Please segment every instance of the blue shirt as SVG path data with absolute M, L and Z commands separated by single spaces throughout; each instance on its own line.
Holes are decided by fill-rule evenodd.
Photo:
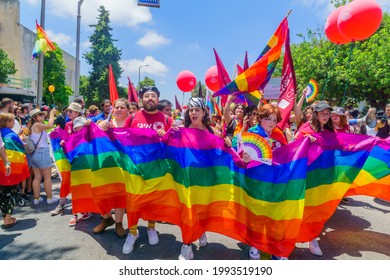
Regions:
M 106 118 L 104 114 L 104 112 L 102 112 L 96 116 L 91 118 L 91 120 L 95 123 L 100 120 L 105 120 Z

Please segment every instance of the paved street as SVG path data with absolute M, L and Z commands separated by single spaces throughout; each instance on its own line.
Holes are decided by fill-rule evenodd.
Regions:
M 68 222 L 71 214 L 69 202 L 67 206 L 67 210 L 64 215 L 52 217 L 49 213 L 57 204 L 47 206 L 45 198 L 45 202 L 35 207 L 31 202 L 23 208 L 16 205 L 14 215 L 19 222 L 13 227 L 6 230 L 0 228 L 0 259 L 15 260 L 130 260 L 145 260 L 158 259 L 175 260 L 180 253 L 181 243 L 181 236 L 179 228 L 173 225 L 158 223 L 156 227 L 160 234 L 160 244 L 151 247 L 147 241 L 146 224 L 143 220 L 139 229 L 140 237 L 136 243 L 134 251 L 129 255 L 122 255 L 122 247 L 124 240 L 117 237 L 112 225 L 104 234 L 96 235 L 92 233 L 92 228 L 100 222 L 99 215 L 95 215 L 89 220 L 79 222 L 75 228 L 68 227 Z M 319 240 L 324 256 L 320 258 L 310 254 L 307 248 L 307 244 L 297 244 L 296 248 L 289 258 L 294 260 L 390 260 L 390 203 L 366 196 L 349 197 L 350 203 L 341 205 L 333 216 L 328 222 Z M 193 246 L 195 260 L 248 260 L 248 246 L 242 243 L 218 234 L 208 233 L 208 245 L 199 249 L 195 242 Z M 55 196 L 59 191 L 59 181 L 54 179 L 53 185 Z

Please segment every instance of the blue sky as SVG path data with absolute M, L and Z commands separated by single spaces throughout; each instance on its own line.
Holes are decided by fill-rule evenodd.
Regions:
M 137 6 L 137 0 L 84 0 L 81 9 L 81 42 L 80 55 L 81 63 L 80 70 L 82 75 L 88 75 L 89 66 L 83 58 L 83 53 L 89 51 L 89 37 L 94 30 L 88 26 L 97 23 L 98 7 L 102 4 L 109 11 L 113 38 L 119 41 L 114 44 L 122 51 L 121 64 L 124 71 L 119 79 L 120 83 L 126 85 L 128 75 L 134 84 L 138 84 L 138 70 L 140 65 L 150 65 L 141 69 L 141 80 L 146 76 L 155 80 L 163 98 L 174 102 L 175 94 L 182 103 L 183 93 L 177 88 L 176 79 L 179 72 L 186 70 L 193 72 L 197 79 L 205 83 L 204 78 L 207 69 L 215 64 L 213 48 L 217 51 L 229 73 L 233 73 L 235 63 L 243 64 L 245 51 L 248 51 L 249 63 L 253 63 L 263 49 L 280 22 L 290 9 L 289 24 L 292 44 L 304 40 L 295 34 L 306 34 L 307 29 L 323 28 L 326 19 L 333 10 L 330 0 L 274 0 L 270 1 L 256 0 L 160 0 L 160 8 L 149 8 Z M 46 0 L 45 29 L 52 41 L 56 42 L 63 50 L 75 56 L 76 48 L 77 0 Z M 31 30 L 35 30 L 35 19 L 40 20 L 41 0 L 22 0 L 20 5 L 21 9 L 20 23 Z M 377 0 L 384 12 L 390 12 L 390 0 Z M 188 99 L 190 94 L 184 93 L 184 104 Z

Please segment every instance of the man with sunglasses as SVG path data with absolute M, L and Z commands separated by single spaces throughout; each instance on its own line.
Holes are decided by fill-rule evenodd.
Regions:
M 160 93 L 158 89 L 154 87 L 143 87 L 140 92 L 140 98 L 142 99 L 143 109 L 129 116 L 126 121 L 124 127 L 151 129 L 154 129 L 161 138 L 171 126 L 173 120 L 158 110 L 158 108 Z M 137 224 L 135 225 L 129 225 L 129 233 L 123 246 L 123 254 L 130 254 L 139 235 L 138 233 Z M 155 221 L 148 221 L 148 228 L 147 232 L 150 245 L 155 245 L 160 241 L 155 227 Z

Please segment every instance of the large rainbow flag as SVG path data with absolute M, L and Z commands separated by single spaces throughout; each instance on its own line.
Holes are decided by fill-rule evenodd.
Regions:
M 235 92 L 252 92 L 265 87 L 271 76 L 280 57 L 282 50 L 288 31 L 288 24 L 287 17 L 285 17 L 269 41 L 266 47 L 260 55 L 257 61 L 242 73 L 237 76 L 237 78 L 213 94 L 213 97 L 220 95 L 224 95 L 231 94 Z
M 198 239 L 203 232 L 210 231 L 226 235 L 267 252 L 280 256 L 289 256 L 297 242 L 309 241 L 320 234 L 325 222 L 332 216 L 343 196 L 363 194 L 390 200 L 390 138 L 386 140 L 351 134 L 322 133 L 316 135 L 317 141 L 312 143 L 306 138 L 298 140 L 274 151 L 272 165 L 260 164 L 245 165 L 234 150 L 225 146 L 222 139 L 201 130 L 186 128 L 170 130 L 161 140 L 153 130 L 143 129 L 119 128 L 105 132 L 92 124 L 69 138 L 64 146 L 65 154 L 71 163 L 71 185 L 74 211 L 107 213 L 111 208 L 126 208 L 129 225 L 136 224 L 139 218 L 147 220 L 161 220 L 178 225 L 181 229 L 184 243 L 190 243 Z
M 22 142 L 16 133 L 12 130 L 8 128 L 1 128 L 0 132 L 3 142 L 4 142 L 8 160 L 11 162 L 11 173 L 9 176 L 5 176 L 5 170 L 4 163 L 0 157 L 0 185 L 10 186 L 18 184 L 30 176 L 26 156 L 24 151 L 24 147 Z

